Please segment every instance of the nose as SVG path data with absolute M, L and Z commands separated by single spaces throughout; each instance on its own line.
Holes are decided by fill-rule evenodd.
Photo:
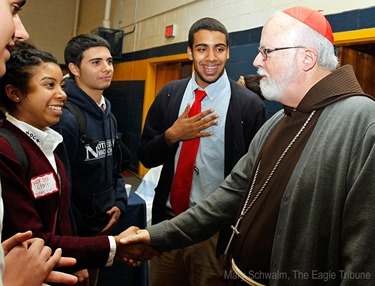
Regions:
M 208 51 L 207 49 L 207 54 L 206 59 L 209 61 L 215 61 L 217 58 L 215 52 L 215 50 L 209 49 Z
M 262 55 L 260 53 L 259 51 L 253 62 L 253 66 L 258 67 L 262 67 L 264 63 L 264 61 Z
M 109 63 L 104 61 L 103 67 L 103 71 L 109 71 L 113 70 L 113 66 L 112 63 Z
M 67 98 L 67 96 L 65 92 L 62 87 L 59 87 L 58 91 L 57 92 L 57 98 L 64 101 L 65 102 Z
M 29 35 L 24 26 L 21 20 L 17 14 L 14 19 L 15 29 L 14 39 L 17 40 L 25 40 L 29 39 Z

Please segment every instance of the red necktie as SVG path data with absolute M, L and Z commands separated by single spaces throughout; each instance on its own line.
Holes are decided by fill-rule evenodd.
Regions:
M 177 166 L 172 185 L 171 191 L 171 195 L 170 200 L 172 208 L 176 215 L 177 215 L 185 211 L 189 206 L 191 188 L 195 162 L 198 149 L 199 147 L 200 139 L 199 137 L 193 139 L 187 140 L 182 143 L 181 151 L 179 157 Z M 200 90 L 196 89 L 195 92 L 195 100 L 193 104 L 190 109 L 188 117 L 191 117 L 201 112 L 201 102 L 206 95 L 205 91 Z

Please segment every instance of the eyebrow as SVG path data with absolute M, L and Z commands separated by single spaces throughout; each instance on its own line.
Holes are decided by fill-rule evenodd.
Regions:
M 113 59 L 113 57 L 109 57 L 105 59 L 101 58 L 93 58 L 89 60 L 89 62 L 93 61 L 97 61 L 108 60 Z
M 196 45 L 193 47 L 198 47 L 202 46 L 207 47 L 210 45 L 204 43 L 200 43 Z M 227 47 L 227 45 L 223 43 L 217 43 L 219 44 L 215 44 L 214 47 L 217 47 L 222 46 Z
M 39 81 L 50 80 L 57 81 L 57 79 L 53 77 L 49 76 L 46 76 L 40 79 L 42 80 Z

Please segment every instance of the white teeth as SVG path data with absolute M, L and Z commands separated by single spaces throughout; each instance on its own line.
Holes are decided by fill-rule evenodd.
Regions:
M 211 72 L 217 69 L 217 66 L 213 67 L 206 66 L 206 68 L 205 66 L 206 70 L 209 70 L 207 71 Z
M 62 109 L 62 107 L 60 106 L 47 106 L 50 108 L 48 109 L 57 110 L 61 111 Z

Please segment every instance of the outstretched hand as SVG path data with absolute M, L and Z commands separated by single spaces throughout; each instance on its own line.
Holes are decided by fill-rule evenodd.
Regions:
M 160 257 L 161 253 L 149 244 L 139 243 L 135 242 L 131 244 L 121 242 L 128 237 L 136 235 L 139 230 L 139 227 L 130 227 L 117 236 L 115 236 L 116 244 L 117 244 L 116 259 L 126 263 L 133 266 L 138 266 L 140 262 L 143 262 L 152 259 L 154 255 Z
M 121 243 L 127 245 L 133 244 L 136 243 L 141 243 L 149 245 L 151 245 L 151 238 L 149 232 L 145 229 L 137 229 L 134 234 L 121 239 L 120 242 Z
M 189 112 L 191 107 L 188 104 L 184 111 L 178 118 L 174 123 L 165 133 L 165 139 L 168 145 L 172 146 L 176 142 L 188 140 L 200 137 L 205 137 L 210 136 L 214 133 L 210 132 L 202 132 L 206 129 L 211 126 L 216 124 L 218 116 L 217 114 L 212 114 L 214 110 L 210 109 L 201 112 L 194 116 L 188 117 Z

